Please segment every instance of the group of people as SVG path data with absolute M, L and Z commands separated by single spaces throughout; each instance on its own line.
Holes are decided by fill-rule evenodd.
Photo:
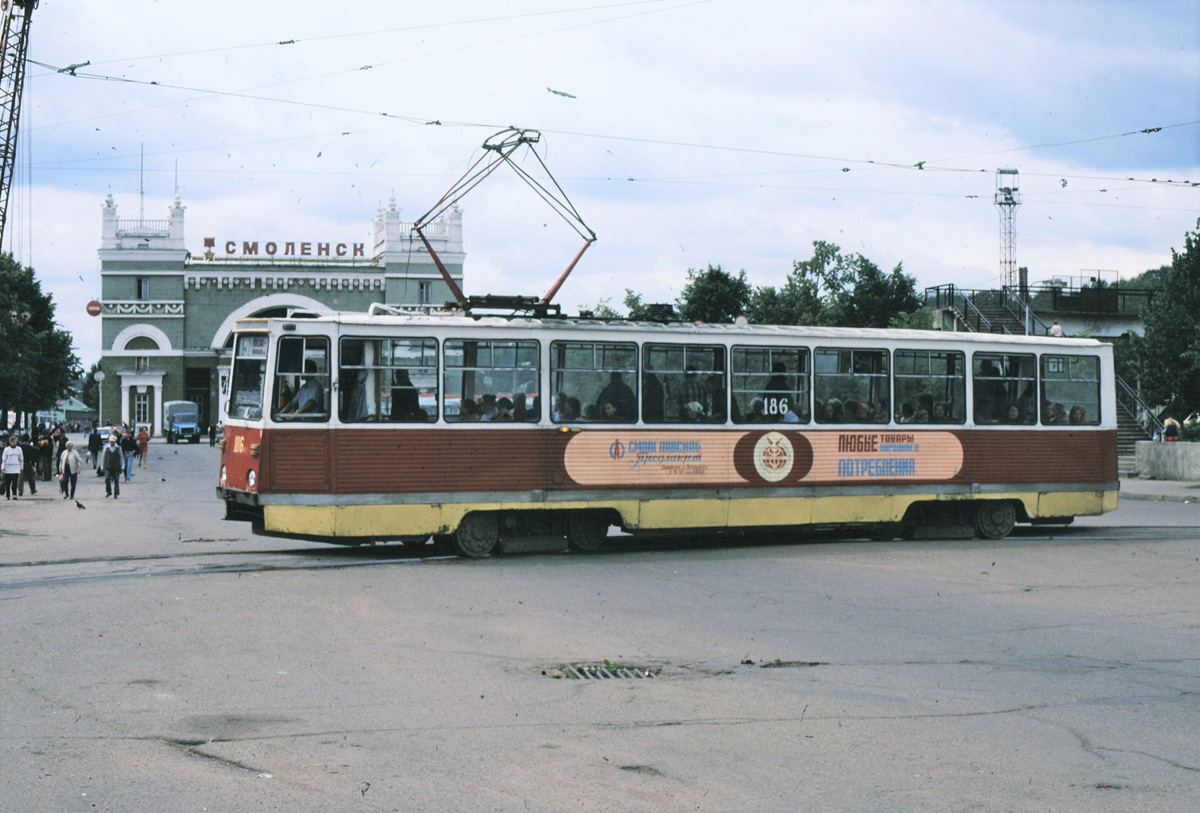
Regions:
M 498 397 L 494 394 L 483 394 L 478 400 L 471 398 L 463 398 L 460 404 L 459 419 L 463 422 L 517 422 L 536 421 L 540 412 L 540 405 L 538 397 L 529 398 L 525 393 L 517 392 L 510 398 L 506 396 Z
M 140 467 L 147 467 L 149 434 L 144 426 L 135 435 L 131 427 L 92 426 L 87 436 L 87 444 L 83 455 L 67 437 L 67 427 L 62 424 L 40 432 L 36 440 L 28 434 L 10 436 L 0 461 L 0 469 L 3 473 L 5 498 L 9 500 L 23 497 L 27 485 L 32 496 L 37 494 L 37 481 L 49 482 L 54 478 L 58 478 L 62 499 L 74 499 L 79 475 L 87 467 L 95 468 L 97 476 L 105 477 L 106 495 L 118 499 L 121 475 L 129 483 L 135 463 Z

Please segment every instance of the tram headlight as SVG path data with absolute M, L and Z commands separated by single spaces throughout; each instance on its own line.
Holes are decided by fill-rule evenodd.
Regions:
M 220 469 L 219 480 L 220 486 L 225 487 L 227 484 L 227 470 L 226 465 L 223 464 Z
M 250 469 L 247 474 L 247 484 L 248 488 L 252 490 L 256 488 L 256 474 L 254 470 Z

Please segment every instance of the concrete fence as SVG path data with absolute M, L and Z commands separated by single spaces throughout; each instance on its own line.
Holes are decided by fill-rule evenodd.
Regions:
M 1135 463 L 1140 476 L 1144 478 L 1163 480 L 1175 480 L 1200 482 L 1200 443 L 1190 442 L 1162 442 L 1143 441 L 1135 443 Z

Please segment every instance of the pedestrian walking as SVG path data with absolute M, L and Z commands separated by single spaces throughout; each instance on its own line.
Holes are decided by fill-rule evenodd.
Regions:
M 148 463 L 148 446 L 150 438 L 147 428 L 143 426 L 139 431 L 136 437 L 139 459 L 139 467 L 147 467 Z
M 93 426 L 88 438 L 88 465 L 98 471 L 101 469 L 101 460 L 100 455 L 103 445 L 103 440 L 98 426 Z
M 102 460 L 105 479 L 106 497 L 119 498 L 119 488 L 124 457 L 123 453 L 118 443 L 118 436 L 113 434 L 108 437 L 108 442 L 102 451 Z
M 38 472 L 44 482 L 50 482 L 52 473 L 54 466 L 54 443 L 51 437 L 45 435 L 38 441 Z
M 38 456 L 37 447 L 31 442 L 29 434 L 21 436 L 21 448 L 24 460 L 24 466 L 18 484 L 18 492 L 20 496 L 24 496 L 25 485 L 28 485 L 31 496 L 36 495 L 37 491 L 37 476 Z
M 63 495 L 63 499 L 74 499 L 79 472 L 83 466 L 83 462 L 78 452 L 74 448 L 73 442 L 67 441 L 59 461 L 60 465 L 60 476 Z
M 127 484 L 132 476 L 133 460 L 138 448 L 137 442 L 129 429 L 125 429 L 124 433 L 120 440 L 120 447 L 124 460 L 124 479 Z
M 0 470 L 3 474 L 5 496 L 6 500 L 18 498 L 17 490 L 19 478 L 24 468 L 24 457 L 16 435 L 11 435 L 0 459 Z

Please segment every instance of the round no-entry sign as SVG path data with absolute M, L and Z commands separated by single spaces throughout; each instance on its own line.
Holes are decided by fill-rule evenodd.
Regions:
M 101 302 L 93 300 L 88 302 L 86 308 L 87 313 L 92 316 L 99 316 L 102 310 Z

